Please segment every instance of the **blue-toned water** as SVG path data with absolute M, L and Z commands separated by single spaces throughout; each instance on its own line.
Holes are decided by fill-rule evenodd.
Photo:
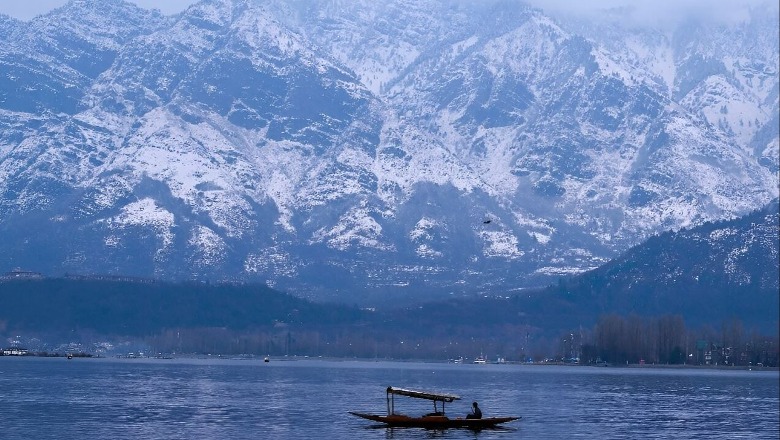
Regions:
M 776 372 L 675 369 L 570 367 L 303 360 L 287 361 L 170 359 L 57 359 L 0 357 L 0 438 L 5 439 L 281 439 L 407 439 L 433 438 L 454 439 L 563 439 L 580 438 L 617 439 L 678 438 L 725 439 L 780 439 L 780 375 Z M 448 415 L 465 415 L 473 399 L 479 401 L 485 416 L 518 415 L 524 419 L 507 425 L 507 429 L 476 432 L 464 430 L 428 431 L 417 429 L 386 429 L 350 415 L 347 411 L 386 412 L 385 389 L 387 385 L 460 394 L 464 399 L 447 405 Z M 431 404 L 400 397 L 395 408 L 410 414 L 429 412 Z

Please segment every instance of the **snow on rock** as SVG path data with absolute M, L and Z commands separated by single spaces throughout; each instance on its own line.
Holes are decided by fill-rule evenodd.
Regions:
M 106 224 L 112 230 L 119 230 L 131 227 L 147 227 L 155 232 L 160 243 L 156 251 L 155 258 L 162 258 L 164 254 L 173 245 L 174 235 L 175 217 L 172 213 L 159 205 L 154 199 L 147 198 L 133 202 L 123 207 L 118 215 L 112 217 L 101 221 Z M 117 239 L 110 239 L 105 243 L 108 245 L 115 244 Z
M 330 247 L 343 251 L 353 248 L 370 248 L 388 251 L 393 250 L 393 245 L 383 241 L 382 228 L 368 207 L 358 207 L 345 213 L 334 226 L 321 228 L 314 232 L 311 239 L 311 243 L 325 243 Z

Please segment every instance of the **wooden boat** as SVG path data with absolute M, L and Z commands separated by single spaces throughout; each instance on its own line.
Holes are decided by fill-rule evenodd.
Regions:
M 445 403 L 450 403 L 456 400 L 460 400 L 460 397 L 455 395 L 411 390 L 399 388 L 388 387 L 386 391 L 387 395 L 387 415 L 378 415 L 355 412 L 349 412 L 353 415 L 372 421 L 383 423 L 389 427 L 416 427 L 430 429 L 439 429 L 458 428 L 479 429 L 496 428 L 498 425 L 520 419 L 520 417 L 507 417 L 471 418 L 462 417 L 454 418 L 447 417 L 445 413 Z M 417 417 L 396 413 L 395 408 L 395 395 L 424 399 L 433 401 L 434 409 L 432 413 Z M 437 405 L 441 401 L 441 411 Z

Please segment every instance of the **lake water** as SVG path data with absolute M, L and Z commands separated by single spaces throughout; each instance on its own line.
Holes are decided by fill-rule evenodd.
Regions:
M 580 438 L 617 439 L 660 438 L 717 439 L 780 439 L 780 374 L 776 371 L 734 371 L 687 369 L 613 368 L 305 360 L 288 361 L 172 359 L 56 359 L 0 357 L 0 438 L 5 439 L 289 439 L 423 439 L 563 439 Z M 507 429 L 476 432 L 465 430 L 428 431 L 417 429 L 387 429 L 349 415 L 348 411 L 386 413 L 385 389 L 387 385 L 460 394 L 464 398 L 446 406 L 449 416 L 467 414 L 472 400 L 478 400 L 485 416 L 518 415 L 524 419 L 506 425 Z M 396 409 L 412 415 L 431 411 L 432 404 L 401 397 L 396 399 Z

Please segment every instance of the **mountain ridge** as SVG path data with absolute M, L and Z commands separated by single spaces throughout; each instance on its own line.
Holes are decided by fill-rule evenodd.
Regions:
M 0 264 L 54 273 L 84 270 L 172 279 L 254 280 L 309 297 L 380 294 L 439 295 L 544 284 L 555 277 L 596 267 L 650 234 L 744 213 L 777 197 L 777 177 L 769 154 L 779 138 L 768 122 L 756 130 L 768 147 L 737 145 L 689 100 L 687 109 L 651 80 L 634 76 L 643 69 L 623 62 L 616 52 L 567 30 L 540 12 L 514 2 L 497 2 L 476 18 L 473 5 L 437 1 L 341 4 L 337 2 L 203 1 L 170 18 L 117 1 L 110 3 L 123 32 L 95 21 L 96 37 L 63 19 L 62 34 L 82 36 L 89 43 L 72 45 L 67 38 L 56 43 L 74 59 L 88 59 L 89 47 L 108 47 L 103 56 L 82 64 L 55 63 L 62 75 L 22 84 L 21 75 L 0 87 L 0 234 L 7 245 Z M 26 23 L 0 24 L 0 35 L 31 35 L 27 41 L 47 41 L 34 32 L 54 17 L 82 15 L 96 3 L 75 2 Z M 13 48 L 0 51 L 0 63 L 31 72 L 47 55 L 32 44 L 28 56 Z M 462 24 L 454 30 L 446 26 L 449 19 Z M 90 68 L 107 65 L 97 76 Z
M 618 258 L 593 271 L 583 274 L 552 289 L 565 291 L 572 295 L 581 295 L 577 302 L 587 303 L 587 298 L 597 299 L 604 309 L 627 313 L 648 314 L 675 311 L 684 316 L 698 315 L 692 322 L 700 323 L 715 319 L 726 320 L 733 316 L 767 329 L 777 329 L 778 321 L 780 278 L 777 269 L 780 259 L 780 207 L 776 198 L 768 205 L 737 219 L 710 222 L 693 228 L 660 234 L 629 250 Z

